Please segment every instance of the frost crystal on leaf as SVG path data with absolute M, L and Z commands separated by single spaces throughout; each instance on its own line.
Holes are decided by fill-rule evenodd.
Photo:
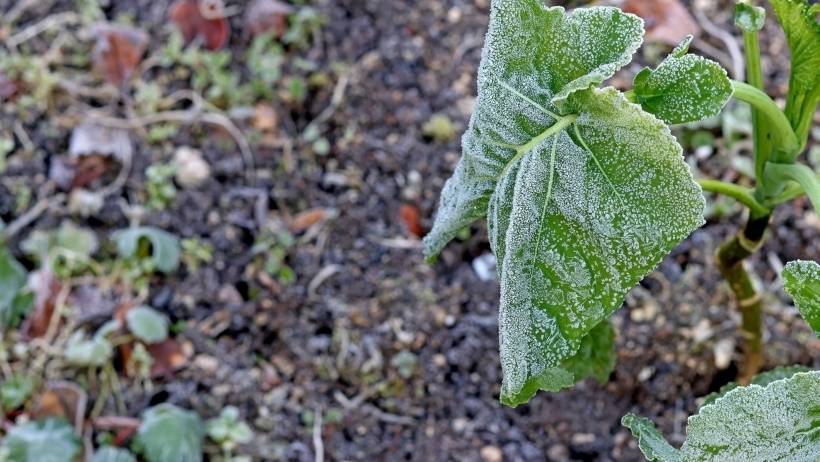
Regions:
M 783 271 L 784 286 L 787 293 L 793 297 L 796 306 L 804 318 L 817 335 L 820 336 L 820 264 L 812 261 L 794 261 L 788 263 Z
M 425 241 L 426 256 L 432 259 L 461 228 L 486 215 L 491 246 L 497 258 L 501 293 L 499 320 L 501 357 L 503 370 L 502 403 L 517 404 L 525 401 L 538 389 L 555 390 L 569 385 L 577 374 L 565 370 L 565 363 L 576 355 L 586 336 L 621 305 L 626 292 L 658 264 L 663 257 L 703 221 L 704 199 L 681 155 L 680 147 L 662 122 L 626 100 L 617 90 L 592 88 L 627 63 L 643 39 L 642 20 L 613 8 L 597 7 L 566 13 L 561 7 L 545 8 L 540 0 L 494 0 L 479 76 L 477 106 L 462 142 L 463 156 L 452 178 L 445 184 L 436 223 Z

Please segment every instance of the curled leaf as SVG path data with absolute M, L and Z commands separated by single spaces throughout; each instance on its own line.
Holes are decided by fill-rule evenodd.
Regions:
M 761 30 L 765 24 L 766 12 L 764 8 L 752 5 L 746 2 L 740 1 L 735 4 L 734 21 L 735 26 L 746 32 L 755 32 Z
M 253 0 L 247 8 L 245 15 L 245 20 L 246 30 L 254 37 L 264 34 L 271 31 L 275 37 L 280 38 L 287 32 L 288 26 L 288 16 L 294 12 L 294 8 L 290 4 L 275 0 Z
M 139 29 L 127 26 L 112 24 L 98 24 L 92 30 L 92 34 L 97 38 L 93 53 L 95 70 L 113 85 L 121 86 L 131 77 L 139 64 L 148 41 L 147 33 Z
M 180 243 L 177 237 L 165 231 L 152 227 L 145 226 L 116 231 L 113 236 L 120 257 L 128 258 L 137 257 L 140 241 L 144 239 L 150 243 L 151 248 L 150 257 L 156 269 L 164 273 L 174 272 L 178 268 L 180 260 Z
M 226 45 L 230 31 L 229 24 L 226 18 L 221 16 L 219 10 L 221 3 L 210 0 L 178 0 L 170 7 L 170 18 L 182 35 L 186 42 L 191 42 L 195 40 L 201 40 L 205 48 L 209 50 L 217 50 L 222 48 Z M 208 12 L 208 16 L 203 15 L 203 10 Z

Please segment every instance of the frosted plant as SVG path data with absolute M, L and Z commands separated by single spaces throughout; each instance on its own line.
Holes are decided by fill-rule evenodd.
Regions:
M 719 248 L 717 263 L 738 298 L 742 313 L 746 355 L 738 382 L 749 384 L 762 363 L 762 308 L 756 284 L 742 262 L 762 244 L 772 210 L 778 205 L 804 195 L 820 208 L 820 186 L 816 172 L 796 160 L 806 144 L 812 115 L 820 97 L 820 27 L 814 18 L 820 7 L 810 7 L 806 0 L 773 0 L 794 57 L 790 89 L 783 112 L 763 91 L 757 35 L 766 11 L 747 2 L 737 3 L 736 23 L 743 31 L 749 70 L 748 83 L 731 81 L 718 63 L 688 53 L 689 36 L 655 69 L 642 69 L 629 92 L 599 86 L 630 61 L 643 39 L 643 20 L 611 7 L 580 8 L 568 13 L 561 7 L 546 7 L 541 0 L 494 0 L 478 77 L 477 105 L 462 140 L 462 157 L 443 189 L 435 225 L 424 241 L 426 258 L 432 262 L 452 238 L 475 220 L 486 218 L 500 282 L 499 333 L 503 379 L 500 401 L 514 406 L 528 401 L 538 390 L 557 391 L 589 376 L 605 382 L 614 365 L 613 330 L 608 320 L 630 290 L 703 221 L 704 190 L 733 197 L 750 210 L 745 228 Z M 756 184 L 754 189 L 709 179 L 695 181 L 667 124 L 694 122 L 718 114 L 731 96 L 752 105 L 754 119 Z M 787 288 L 810 323 L 818 322 L 817 297 L 815 267 L 803 262 L 787 267 Z M 727 406 L 730 397 L 757 392 L 741 388 L 713 404 Z M 817 374 L 808 374 L 799 381 L 817 384 Z M 678 454 L 674 449 L 659 446 L 658 453 Z

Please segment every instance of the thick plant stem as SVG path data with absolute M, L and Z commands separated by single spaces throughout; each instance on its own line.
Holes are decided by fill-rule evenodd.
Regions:
M 763 310 L 762 299 L 757 280 L 744 261 L 761 247 L 764 242 L 770 215 L 750 216 L 744 229 L 722 244 L 718 250 L 716 257 L 719 270 L 728 282 L 736 298 L 742 318 L 742 331 L 744 339 L 743 347 L 744 355 L 739 371 L 738 382 L 742 384 L 748 384 L 764 363 L 763 347 Z

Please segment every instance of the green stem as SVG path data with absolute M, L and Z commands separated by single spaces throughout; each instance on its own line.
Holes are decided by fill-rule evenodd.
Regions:
M 762 91 L 764 90 L 760 56 L 760 49 L 758 35 L 757 31 L 748 31 L 744 30 L 743 33 L 745 57 L 747 64 L 747 74 L 746 79 L 748 84 Z M 752 107 L 752 122 L 754 138 L 754 153 L 756 178 L 763 178 L 763 172 L 767 158 L 771 150 L 769 135 L 764 124 L 761 123 L 761 115 L 759 109 Z
M 733 198 L 749 208 L 751 212 L 754 216 L 760 216 L 770 214 L 770 209 L 759 202 L 755 198 L 752 189 L 730 183 L 717 180 L 705 179 L 696 180 L 705 191 L 724 195 Z
M 774 153 L 774 158 L 769 160 L 785 163 L 791 162 L 799 151 L 799 144 L 796 136 L 788 120 L 784 114 L 772 99 L 762 91 L 748 84 L 737 81 L 732 81 L 734 91 L 733 96 L 737 99 L 748 103 L 762 115 L 770 125 L 771 130 L 765 132 L 774 134 L 780 141 L 778 151 Z
M 799 164 L 781 164 L 769 162 L 765 167 L 765 177 L 770 181 L 776 184 L 781 184 L 790 180 L 799 184 L 808 196 L 816 211 L 820 214 L 820 182 L 817 175 L 812 169 L 805 165 Z

